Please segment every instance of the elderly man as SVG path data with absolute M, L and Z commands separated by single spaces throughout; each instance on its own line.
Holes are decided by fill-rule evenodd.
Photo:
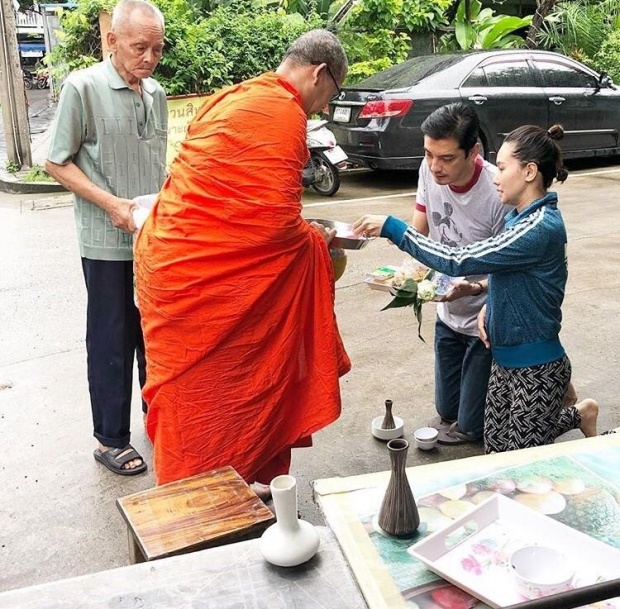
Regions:
M 86 342 L 88 358 L 88 376 L 95 438 L 100 442 L 93 456 L 117 475 L 132 475 L 147 471 L 146 463 L 130 444 L 130 412 L 134 353 L 137 357 L 141 386 L 145 381 L 146 371 L 139 315 L 133 300 L 132 235 L 135 227 L 132 216 L 133 197 L 158 191 L 164 181 L 167 128 L 166 96 L 158 83 L 150 77 L 161 58 L 164 44 L 164 20 L 160 10 L 143 0 L 123 0 L 114 8 L 108 42 L 112 54 L 104 62 L 70 75 L 62 90 L 45 170 L 74 194 L 75 213 L 82 264 L 88 296 Z
M 335 36 L 324 30 L 313 30 L 293 42 L 277 70 L 223 90 L 207 100 L 190 126 L 158 199 L 137 240 L 135 250 L 138 300 L 144 329 L 149 376 L 143 394 L 150 406 L 147 428 L 154 445 L 154 468 L 159 484 L 230 464 L 250 483 L 268 484 L 272 478 L 289 470 L 292 447 L 310 445 L 311 434 L 335 420 L 340 414 L 339 377 L 351 368 L 335 322 L 333 273 L 327 243 L 332 235 L 301 218 L 301 173 L 308 157 L 305 120 L 337 94 L 347 71 L 346 55 Z M 264 498 L 267 489 L 258 486 Z

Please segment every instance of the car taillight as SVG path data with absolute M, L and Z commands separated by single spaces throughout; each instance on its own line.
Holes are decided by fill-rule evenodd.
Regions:
M 387 118 L 392 117 L 404 116 L 413 104 L 413 100 L 395 99 L 390 100 L 380 100 L 367 102 L 358 116 L 359 119 Z

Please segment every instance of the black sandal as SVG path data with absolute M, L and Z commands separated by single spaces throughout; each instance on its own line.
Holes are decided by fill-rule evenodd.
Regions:
M 147 470 L 147 464 L 139 453 L 129 444 L 122 448 L 111 448 L 103 452 L 99 449 L 94 450 L 94 458 L 101 463 L 111 471 L 119 475 L 130 476 L 142 473 Z M 131 461 L 138 459 L 142 460 L 142 464 L 134 468 L 124 468 L 124 466 Z M 126 451 L 129 451 L 125 454 L 122 454 Z

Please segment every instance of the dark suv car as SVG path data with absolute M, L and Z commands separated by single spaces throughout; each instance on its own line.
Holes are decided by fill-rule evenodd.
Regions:
M 620 91 L 605 74 L 600 74 L 565 56 L 547 51 L 507 50 L 456 54 L 441 54 L 417 57 L 392 67 L 342 91 L 338 99 L 329 104 L 329 126 L 352 162 L 375 169 L 418 169 L 424 155 L 421 123 L 436 107 L 456 101 L 466 101 L 474 107 L 480 119 L 483 154 L 487 159 L 493 161 L 505 135 L 522 124 L 535 124 L 546 127 L 558 122 L 564 128 L 565 136 L 561 143 L 566 158 L 620 154 Z

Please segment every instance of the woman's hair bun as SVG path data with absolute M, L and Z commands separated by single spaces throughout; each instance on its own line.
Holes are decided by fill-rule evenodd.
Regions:
M 564 135 L 564 131 L 562 126 L 558 124 L 554 124 L 549 128 L 547 132 L 550 137 L 554 140 L 559 140 L 563 139 Z
M 563 182 L 567 179 L 568 175 L 568 171 L 565 167 L 561 167 L 557 172 L 556 176 L 556 180 L 559 182 Z

